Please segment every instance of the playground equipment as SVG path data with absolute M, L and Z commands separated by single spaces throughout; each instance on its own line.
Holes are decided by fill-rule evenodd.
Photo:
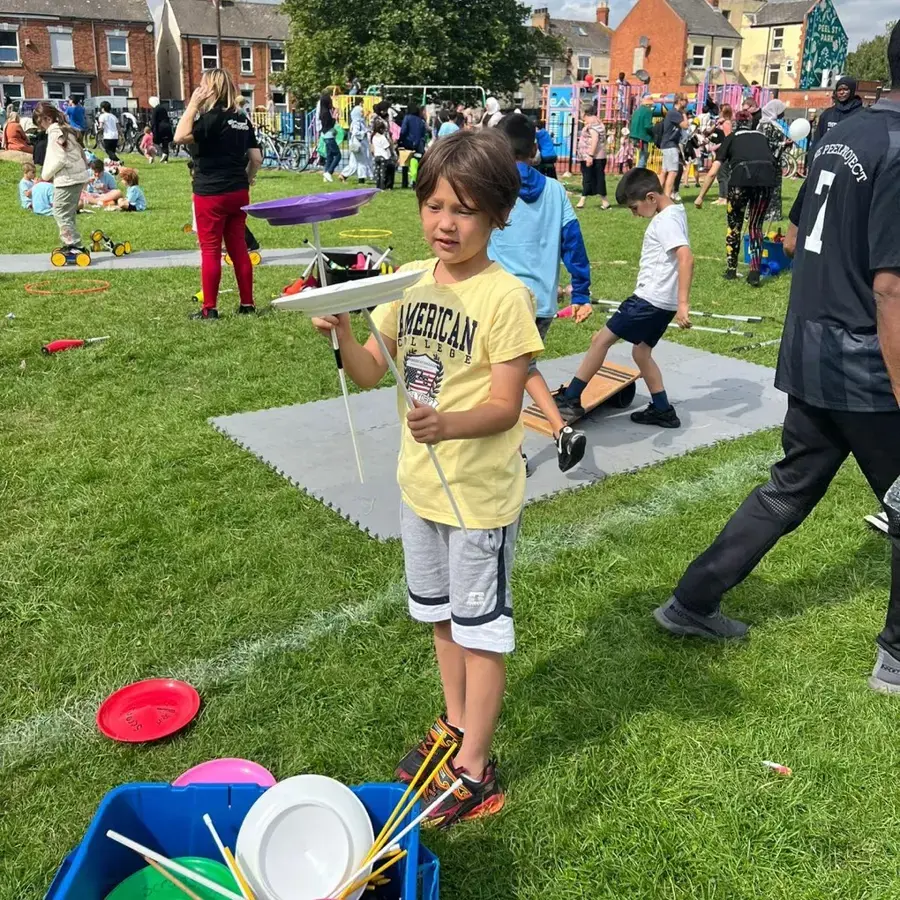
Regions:
M 86 267 L 90 265 L 91 261 L 91 257 L 88 251 L 84 248 L 57 248 L 51 253 L 50 258 L 51 264 L 55 267 L 64 267 L 68 265 L 75 265 L 79 267 Z
M 91 235 L 91 240 L 92 244 L 91 248 L 92 252 L 99 252 L 105 248 L 116 257 L 120 257 L 132 253 L 132 246 L 130 241 L 118 242 L 115 241 L 100 230 L 95 230 Z

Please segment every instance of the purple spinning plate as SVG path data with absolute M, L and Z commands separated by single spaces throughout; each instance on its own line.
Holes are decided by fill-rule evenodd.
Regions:
M 298 196 L 248 205 L 243 209 L 251 216 L 267 220 L 272 226 L 299 225 L 327 221 L 353 215 L 377 193 L 377 189 L 358 189 L 327 194 Z

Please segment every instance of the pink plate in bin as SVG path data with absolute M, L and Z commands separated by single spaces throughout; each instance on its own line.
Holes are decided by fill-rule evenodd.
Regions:
M 193 784 L 255 784 L 264 788 L 270 788 L 276 784 L 276 780 L 270 771 L 256 762 L 239 758 L 222 758 L 208 761 L 197 765 L 187 770 L 172 783 L 174 787 L 183 787 Z

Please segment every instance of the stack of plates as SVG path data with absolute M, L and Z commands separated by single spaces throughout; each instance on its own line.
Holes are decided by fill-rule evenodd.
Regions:
M 250 809 L 240 829 L 236 847 L 236 859 L 259 900 L 316 900 L 327 897 L 358 869 L 374 841 L 372 822 L 363 804 L 348 787 L 332 779 L 317 775 L 300 775 L 280 782 L 265 792 Z M 356 900 L 364 891 L 364 887 L 350 895 L 350 900 Z

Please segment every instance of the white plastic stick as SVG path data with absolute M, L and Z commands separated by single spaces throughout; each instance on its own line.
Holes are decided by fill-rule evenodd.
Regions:
M 701 326 L 693 326 L 689 329 L 681 329 L 676 323 L 672 322 L 667 325 L 668 328 L 690 331 L 694 331 L 728 335 L 736 335 L 749 338 L 753 338 L 753 333 L 749 332 L 745 332 L 735 329 L 724 329 Z M 608 310 L 608 317 L 610 317 L 619 310 L 617 308 Z
M 236 869 L 236 865 L 232 864 L 219 835 L 213 823 L 209 814 L 203 814 L 203 820 L 210 832 L 222 858 L 235 880 L 238 886 L 244 900 L 252 900 L 244 888 L 241 875 Z
M 193 881 L 211 891 L 230 900 L 244 900 L 241 896 L 222 887 L 209 879 L 174 861 L 112 830 L 108 830 L 105 835 L 112 840 L 132 850 L 142 856 L 151 859 L 176 874 Z
M 380 257 L 371 265 L 370 269 L 380 269 L 381 264 L 385 261 L 388 256 L 393 250 L 393 246 L 389 246 Z
M 404 381 L 397 368 L 394 360 L 387 348 L 380 333 L 367 309 L 362 309 L 363 314 L 366 318 L 370 331 L 375 338 L 391 372 L 402 391 L 409 408 L 413 409 L 415 405 L 413 399 L 408 390 Z M 427 443 L 426 447 L 461 530 L 467 535 L 467 530 L 457 503 L 438 459 L 433 445 Z
M 364 473 L 360 451 L 358 445 L 350 407 L 349 394 L 336 331 L 332 329 L 331 334 L 332 345 L 338 370 L 339 378 L 355 456 L 357 465 L 360 482 L 365 483 Z M 325 258 L 322 252 L 318 223 L 312 223 L 313 237 L 319 274 L 320 286 L 325 288 L 326 284 Z
M 714 314 L 691 310 L 690 315 L 702 318 L 709 318 L 757 324 L 763 322 L 763 317 L 759 316 L 747 316 L 724 314 Z M 598 300 L 593 300 L 592 303 L 616 309 L 621 305 L 616 301 Z
M 386 855 L 399 849 L 399 843 L 406 835 L 416 827 L 451 794 L 462 785 L 463 781 L 460 777 L 408 825 L 395 836 L 391 840 L 390 846 L 382 850 L 372 859 L 368 861 L 338 888 L 330 893 L 329 897 L 339 896 L 348 886 L 352 884 L 371 866 Z

